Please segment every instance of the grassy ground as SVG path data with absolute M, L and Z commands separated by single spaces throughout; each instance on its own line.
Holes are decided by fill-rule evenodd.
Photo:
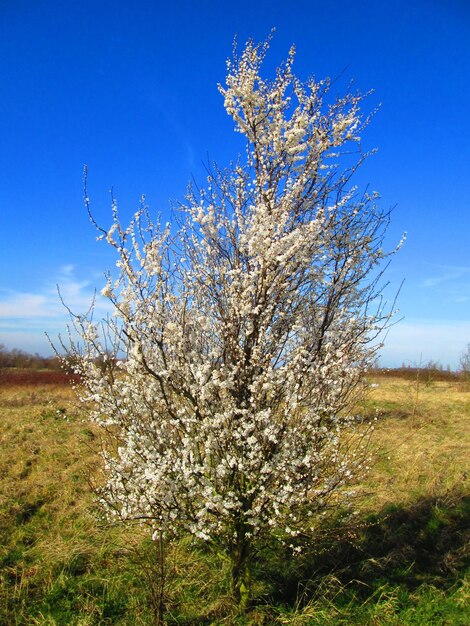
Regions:
M 459 382 L 378 377 L 361 411 L 377 417 L 373 466 L 366 483 L 361 486 L 355 523 L 337 531 L 329 521 L 310 550 L 294 560 L 275 546 L 256 570 L 256 604 L 247 617 L 236 618 L 227 595 L 227 565 L 205 548 L 184 541 L 171 548 L 168 555 L 166 596 L 168 624 L 264 624 L 324 625 L 355 624 L 363 626 L 396 625 L 465 625 L 470 623 L 469 545 L 470 533 L 470 388 Z M 96 466 L 96 435 L 77 410 L 69 387 L 50 383 L 0 384 L 0 625 L 141 625 L 153 623 L 158 579 L 156 548 L 138 529 L 109 528 L 97 515 L 86 479 L 90 467 Z

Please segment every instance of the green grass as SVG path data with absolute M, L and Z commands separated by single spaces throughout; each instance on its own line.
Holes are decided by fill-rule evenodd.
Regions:
M 268 547 L 255 569 L 255 602 L 247 616 L 237 616 L 228 594 L 229 577 L 227 563 L 204 545 L 197 545 L 187 539 L 169 547 L 166 562 L 166 624 L 199 624 L 388 625 L 462 625 L 470 623 L 470 537 L 469 440 L 470 392 L 456 381 L 440 381 L 416 388 L 415 381 L 379 379 L 380 386 L 372 391 L 362 410 L 378 416 L 375 440 L 375 463 L 367 481 L 361 486 L 355 519 L 342 526 L 333 518 L 326 519 L 302 555 L 294 558 L 277 544 Z M 110 527 L 98 516 L 86 478 L 97 469 L 95 432 L 75 407 L 71 391 L 65 386 L 25 386 L 0 387 L 1 442 L 0 471 L 0 625 L 146 625 L 155 623 L 155 606 L 159 576 L 156 546 L 146 538 L 145 529 Z

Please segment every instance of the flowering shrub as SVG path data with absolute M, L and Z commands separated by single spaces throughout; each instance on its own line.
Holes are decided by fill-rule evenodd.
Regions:
M 246 157 L 226 171 L 215 168 L 203 190 L 191 190 L 182 205 L 178 229 L 153 223 L 144 207 L 126 229 L 120 225 L 115 205 L 113 226 L 101 234 L 117 252 L 118 279 L 109 278 L 102 292 L 114 305 L 114 316 L 104 323 L 104 335 L 88 317 L 74 318 L 82 340 L 68 347 L 83 385 L 81 400 L 90 405 L 92 418 L 113 436 L 104 454 L 107 481 L 100 493 L 103 505 L 118 519 L 148 521 L 156 535 L 186 532 L 219 546 L 231 560 L 234 596 L 243 609 L 249 598 L 251 562 L 261 538 L 269 533 L 293 544 L 300 533 L 309 532 L 316 512 L 350 496 L 345 486 L 363 472 L 365 462 L 363 429 L 356 432 L 357 420 L 349 413 L 363 372 L 373 360 L 378 346 L 376 336 L 389 318 L 382 305 L 380 289 L 382 242 L 389 215 L 375 206 L 376 194 L 358 193 L 349 180 L 365 157 L 360 150 L 360 134 L 368 120 L 360 115 L 361 94 L 348 94 L 327 105 L 329 81 L 300 83 L 292 74 L 293 49 L 272 82 L 260 77 L 260 68 L 269 45 L 248 43 L 241 55 L 228 62 L 226 86 L 220 88 L 227 112 L 246 139 Z

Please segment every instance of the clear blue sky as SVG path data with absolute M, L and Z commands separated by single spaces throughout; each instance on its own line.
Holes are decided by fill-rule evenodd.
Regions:
M 168 214 L 170 200 L 180 199 L 191 176 L 204 185 L 204 163 L 211 158 L 225 166 L 241 149 L 216 87 L 225 77 L 225 62 L 231 53 L 235 33 L 241 45 L 250 37 L 261 41 L 276 27 L 267 66 L 268 70 L 284 59 L 292 42 L 297 45 L 296 72 L 301 78 L 339 76 L 338 94 L 345 90 L 351 78 L 360 90 L 374 89 L 369 108 L 383 104 L 364 137 L 365 146 L 380 149 L 364 167 L 358 182 L 380 191 L 384 207 L 396 205 L 389 234 L 390 246 L 407 230 L 409 239 L 387 274 L 394 289 L 405 279 L 399 302 L 401 322 L 390 331 L 383 353 L 383 363 L 390 366 L 433 359 L 456 367 L 460 353 L 470 341 L 470 4 L 465 0 L 354 0 L 277 2 L 245 0 L 231 3 L 212 0 L 168 2 L 133 0 L 64 2 L 55 0 L 1 0 L 0 5 L 0 233 L 0 344 L 50 354 L 44 330 L 54 335 L 64 329 L 65 318 L 56 293 L 57 282 L 74 310 L 85 310 L 94 288 L 103 287 L 103 272 L 114 263 L 104 243 L 97 243 L 83 206 L 82 166 L 89 164 L 89 192 L 97 219 L 105 226 L 110 225 L 109 187 L 113 186 L 124 220 L 137 208 L 142 193 L 153 211 Z

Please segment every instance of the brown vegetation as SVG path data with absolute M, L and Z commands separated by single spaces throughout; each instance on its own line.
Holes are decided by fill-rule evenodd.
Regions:
M 7 368 L 0 368 L 0 387 L 30 386 L 55 385 L 66 385 L 74 380 L 73 376 L 68 375 L 65 371 L 59 370 L 20 368 L 15 368 L 9 367 Z
M 371 370 L 371 376 L 379 378 L 388 378 L 390 379 L 397 378 L 410 381 L 416 381 L 417 379 L 424 383 L 436 381 L 445 382 L 457 381 L 462 378 L 461 373 L 447 369 L 442 368 L 439 364 L 430 364 L 423 366 L 402 366 L 399 368 L 379 368 Z

